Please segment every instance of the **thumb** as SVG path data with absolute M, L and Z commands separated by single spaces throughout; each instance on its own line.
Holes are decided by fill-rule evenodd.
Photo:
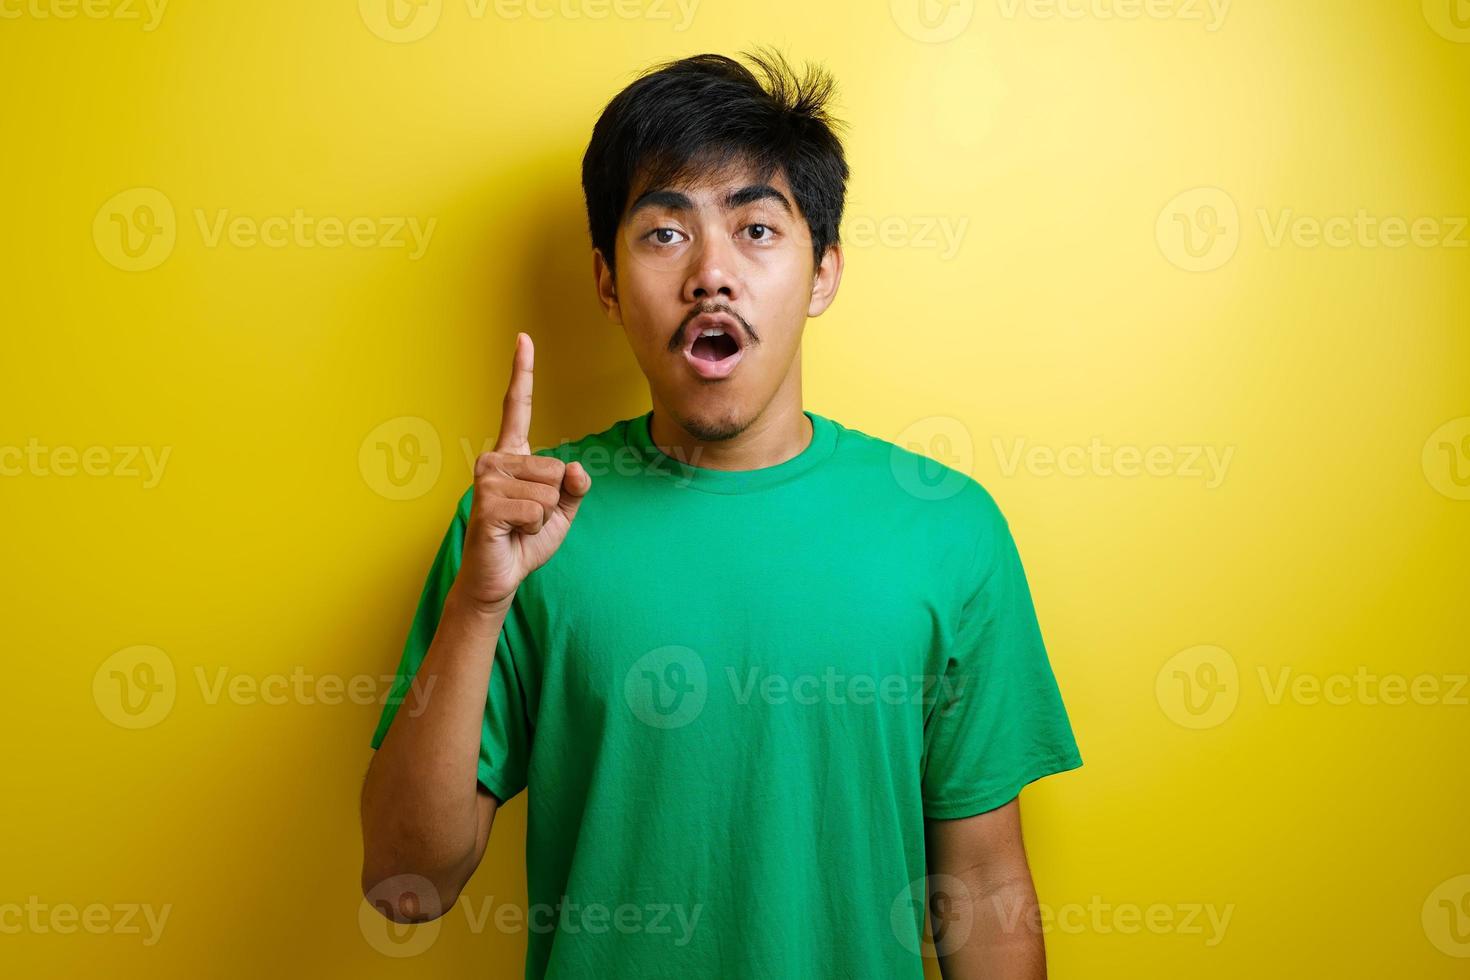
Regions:
M 575 517 L 583 499 L 591 487 L 591 477 L 579 461 L 570 464 L 566 467 L 560 489 L 561 491 L 557 507 L 569 522 Z

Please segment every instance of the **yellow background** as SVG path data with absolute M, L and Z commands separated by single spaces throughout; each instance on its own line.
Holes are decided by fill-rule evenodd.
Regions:
M 1457 977 L 1470 968 L 1465 692 L 1470 490 L 1454 481 L 1470 469 L 1470 248 L 1443 243 L 1470 208 L 1470 28 L 1464 0 L 1233 2 L 1221 22 L 1193 0 L 1129 8 L 990 4 L 699 2 L 687 24 L 674 3 L 565 1 L 546 18 L 454 0 L 396 11 L 424 37 L 407 43 L 373 2 L 171 3 L 149 31 L 146 8 L 4 0 L 0 36 L 4 376 L 0 447 L 108 447 L 104 476 L 28 463 L 0 479 L 8 687 L 0 903 L 106 909 L 115 926 L 128 903 L 170 908 L 162 933 L 21 928 L 0 933 L 0 969 L 13 976 L 519 976 L 525 937 L 450 914 L 418 956 L 384 956 L 360 926 L 358 794 L 379 706 L 323 687 L 393 670 L 427 567 L 469 474 L 464 447 L 494 436 L 514 332 L 531 332 L 538 350 L 533 443 L 576 437 L 647 409 L 644 379 L 594 300 L 577 168 L 596 113 L 641 67 L 670 57 L 771 42 L 836 74 L 851 166 L 846 279 L 833 309 L 807 326 L 806 407 L 965 468 L 994 493 L 1014 528 L 1086 765 L 1024 792 L 1025 822 L 1054 978 Z M 427 249 L 209 243 L 196 217 L 292 215 L 436 221 Z M 1329 246 L 1272 234 L 1289 217 L 1424 218 L 1435 244 Z M 464 904 L 524 903 L 524 796 L 506 807 Z M 1355 686 L 1340 705 L 1275 689 L 1283 670 L 1328 681 L 1362 672 L 1437 681 L 1433 703 L 1374 704 Z M 1153 475 L 1008 463 L 1013 446 L 1064 452 L 1096 438 L 1106 447 L 1172 447 L 1173 461 Z M 164 228 L 120 193 L 152 187 L 174 211 L 172 247 L 153 268 L 126 272 L 117 220 Z M 376 445 L 399 446 L 421 418 L 422 485 L 395 490 Z M 113 676 L 149 681 L 172 702 L 130 729 Z M 152 487 L 112 447 L 171 453 Z M 1232 454 L 1218 481 L 1190 474 L 1188 446 Z M 1191 905 L 1231 911 L 1223 935 L 1184 921 Z M 294 671 L 312 684 L 274 704 L 258 697 Z M 1212 716 L 1193 713 L 1201 680 L 1214 683 Z M 955 249 L 935 240 L 942 223 L 964 230 Z M 1175 926 L 1138 926 L 1150 906 Z

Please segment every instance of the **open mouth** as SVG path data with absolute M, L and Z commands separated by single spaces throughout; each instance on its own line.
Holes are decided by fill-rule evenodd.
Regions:
M 723 332 L 722 328 L 717 327 L 708 329 L 695 339 L 690 351 L 692 357 L 700 360 L 718 362 L 739 352 L 740 346 L 734 338 Z
M 686 326 L 683 351 L 684 358 L 696 375 L 706 380 L 720 380 L 728 377 L 743 358 L 744 348 L 741 325 L 726 313 L 703 314 Z

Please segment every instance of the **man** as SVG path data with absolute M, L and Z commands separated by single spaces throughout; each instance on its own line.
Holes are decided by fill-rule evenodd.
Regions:
M 1043 644 L 1017 549 L 997 504 L 974 479 L 802 407 L 800 342 L 804 323 L 834 301 L 844 264 L 837 233 L 849 169 L 825 108 L 832 82 L 817 68 L 799 79 L 776 53 L 755 54 L 762 80 L 733 60 L 707 54 L 662 65 L 636 80 L 603 110 L 582 163 L 597 291 L 608 317 L 622 328 L 650 387 L 651 411 L 577 440 L 531 452 L 533 343 L 518 333 L 496 450 L 481 455 L 427 578 L 392 695 L 378 727 L 362 800 L 365 895 L 395 922 L 427 921 L 451 907 L 483 856 L 497 807 L 527 789 L 528 977 L 921 978 L 923 951 L 936 949 L 945 977 L 1036 978 L 1046 974 L 1036 899 L 1021 838 L 1017 795 L 1027 782 L 1083 764 Z M 933 947 L 924 942 L 925 890 L 933 913 Z

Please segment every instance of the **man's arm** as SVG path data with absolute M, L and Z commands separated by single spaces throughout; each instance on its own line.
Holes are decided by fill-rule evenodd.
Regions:
M 1038 902 L 1023 845 L 1018 798 L 998 808 L 966 818 L 926 821 L 931 923 L 942 977 L 951 980 L 1046 980 L 1044 940 L 1039 927 Z
M 530 337 L 519 332 L 495 450 L 480 454 L 475 463 L 472 503 L 464 534 L 462 563 L 446 596 L 433 638 L 414 676 L 418 711 L 396 713 L 369 767 L 362 794 L 361 814 L 364 845 L 362 889 L 380 912 L 394 921 L 422 921 L 440 916 L 452 906 L 483 857 L 498 801 L 478 786 L 480 741 L 497 641 L 519 584 L 553 555 L 564 540 L 592 480 L 580 463 L 532 453 L 529 441 L 533 384 L 534 348 Z
M 369 765 L 362 792 L 361 811 L 364 847 L 361 888 L 386 917 L 402 923 L 435 918 L 450 908 L 484 856 L 498 801 L 476 783 L 480 736 L 495 645 L 507 610 L 480 606 L 458 594 L 456 585 L 449 590 L 438 628 L 412 683 L 421 694 L 421 711 L 399 711 Z M 434 891 L 423 896 L 424 880 Z

